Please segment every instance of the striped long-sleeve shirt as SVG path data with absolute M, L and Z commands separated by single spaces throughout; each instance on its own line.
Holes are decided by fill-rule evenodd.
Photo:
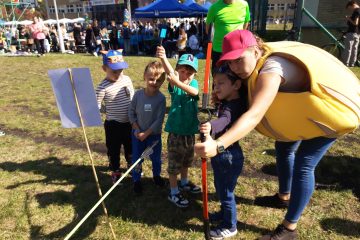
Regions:
M 122 75 L 119 80 L 115 82 L 111 82 L 105 79 L 99 84 L 96 90 L 97 102 L 100 110 L 102 102 L 104 103 L 106 116 L 106 120 L 114 120 L 122 123 L 129 122 L 128 113 L 128 109 L 132 99 L 134 95 L 134 90 L 131 79 L 127 75 Z

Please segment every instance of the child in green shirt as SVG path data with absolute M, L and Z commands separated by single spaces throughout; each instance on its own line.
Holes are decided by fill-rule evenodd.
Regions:
M 197 103 L 199 99 L 198 94 L 198 82 L 194 78 L 198 68 L 198 59 L 190 54 L 183 54 L 179 59 L 176 66 L 175 72 L 166 57 L 165 49 L 161 46 L 158 46 L 156 55 L 161 59 L 165 71 L 168 75 L 168 82 L 169 80 L 168 90 L 171 96 L 171 104 L 165 129 L 169 133 L 167 141 L 168 157 L 168 168 L 170 187 L 170 193 L 168 197 L 169 201 L 173 202 L 177 207 L 188 207 L 189 201 L 179 191 L 188 191 L 192 193 L 198 193 L 202 190 L 188 180 L 188 169 L 191 165 L 194 159 L 194 151 L 195 135 L 198 131 L 198 127 L 199 123 L 197 117 L 198 110 Z M 181 182 L 179 187 L 177 183 L 177 175 L 181 174 Z

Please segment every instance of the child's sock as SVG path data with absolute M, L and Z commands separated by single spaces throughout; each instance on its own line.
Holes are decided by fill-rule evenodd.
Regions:
M 170 188 L 171 192 L 169 193 L 172 195 L 178 194 L 179 192 L 179 191 L 178 187 L 174 187 L 176 188 Z
M 185 179 L 181 179 L 181 186 L 185 186 L 187 183 L 188 185 L 188 181 L 189 182 L 187 178 L 183 178 Z

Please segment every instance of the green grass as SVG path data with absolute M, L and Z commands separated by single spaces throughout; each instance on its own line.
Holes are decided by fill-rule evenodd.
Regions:
M 55 101 L 47 73 L 48 69 L 75 67 L 89 67 L 96 86 L 104 76 L 101 68 L 101 59 L 83 55 L 48 55 L 42 58 L 30 57 L 0 57 L 0 114 L 0 129 L 7 133 L 0 139 L 0 239 L 63 239 L 95 203 L 98 197 L 81 129 L 62 129 Z M 360 239 L 360 135 L 358 131 L 339 139 L 319 165 L 317 172 L 317 183 L 322 186 L 315 191 L 311 204 L 307 207 L 300 221 L 298 230 L 302 239 Z M 155 187 L 151 178 L 151 164 L 145 160 L 144 173 L 144 194 L 140 197 L 133 195 L 131 178 L 126 178 L 123 185 L 115 189 L 105 202 L 118 239 L 203 239 L 202 228 L 202 206 L 201 195 L 189 196 L 191 201 L 190 207 L 185 210 L 178 209 L 166 199 L 168 190 Z M 241 141 L 246 158 L 243 172 L 238 181 L 236 192 L 239 234 L 236 239 L 254 239 L 274 228 L 283 218 L 285 211 L 255 206 L 253 202 L 255 196 L 273 194 L 277 189 L 273 141 L 254 132 Z M 101 126 L 86 129 L 103 193 L 112 186 L 107 166 L 106 149 L 104 145 L 104 132 Z M 75 234 L 73 239 L 113 239 L 100 206 Z M 142 76 L 144 67 L 153 58 L 143 57 L 127 57 L 130 67 L 126 72 L 133 80 L 135 88 L 143 86 Z M 219 207 L 214 192 L 212 171 L 209 171 L 209 207 L 212 212 Z M 201 184 L 200 160 L 190 171 L 190 178 L 197 184 Z M 163 141 L 163 168 L 162 175 L 167 178 L 166 141 Z M 197 77 L 201 82 L 203 78 L 204 61 L 200 61 L 200 71 Z M 360 71 L 356 67 L 353 71 L 360 77 Z M 164 83 L 162 90 L 169 97 Z M 123 158 L 121 167 L 125 167 Z M 163 140 L 167 138 L 164 132 Z

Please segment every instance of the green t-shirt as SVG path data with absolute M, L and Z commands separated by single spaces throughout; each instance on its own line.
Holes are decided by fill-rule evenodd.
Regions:
M 168 90 L 171 96 L 171 104 L 165 128 L 165 132 L 174 133 L 180 135 L 193 135 L 198 133 L 198 128 L 199 122 L 197 118 L 198 108 L 198 104 L 199 96 L 192 96 L 187 93 L 174 85 L 173 89 L 169 83 Z M 194 79 L 190 82 L 189 86 L 193 87 L 198 89 L 198 81 Z
M 224 4 L 223 0 L 219 0 L 213 4 L 210 8 L 208 12 L 206 20 L 206 24 L 214 23 L 215 32 L 214 33 L 213 46 L 213 50 L 217 52 L 222 52 L 222 44 L 224 36 L 228 33 L 236 29 L 242 29 L 244 24 L 250 21 L 250 15 L 249 6 L 247 2 L 243 0 L 239 0 L 234 3 L 230 4 Z

